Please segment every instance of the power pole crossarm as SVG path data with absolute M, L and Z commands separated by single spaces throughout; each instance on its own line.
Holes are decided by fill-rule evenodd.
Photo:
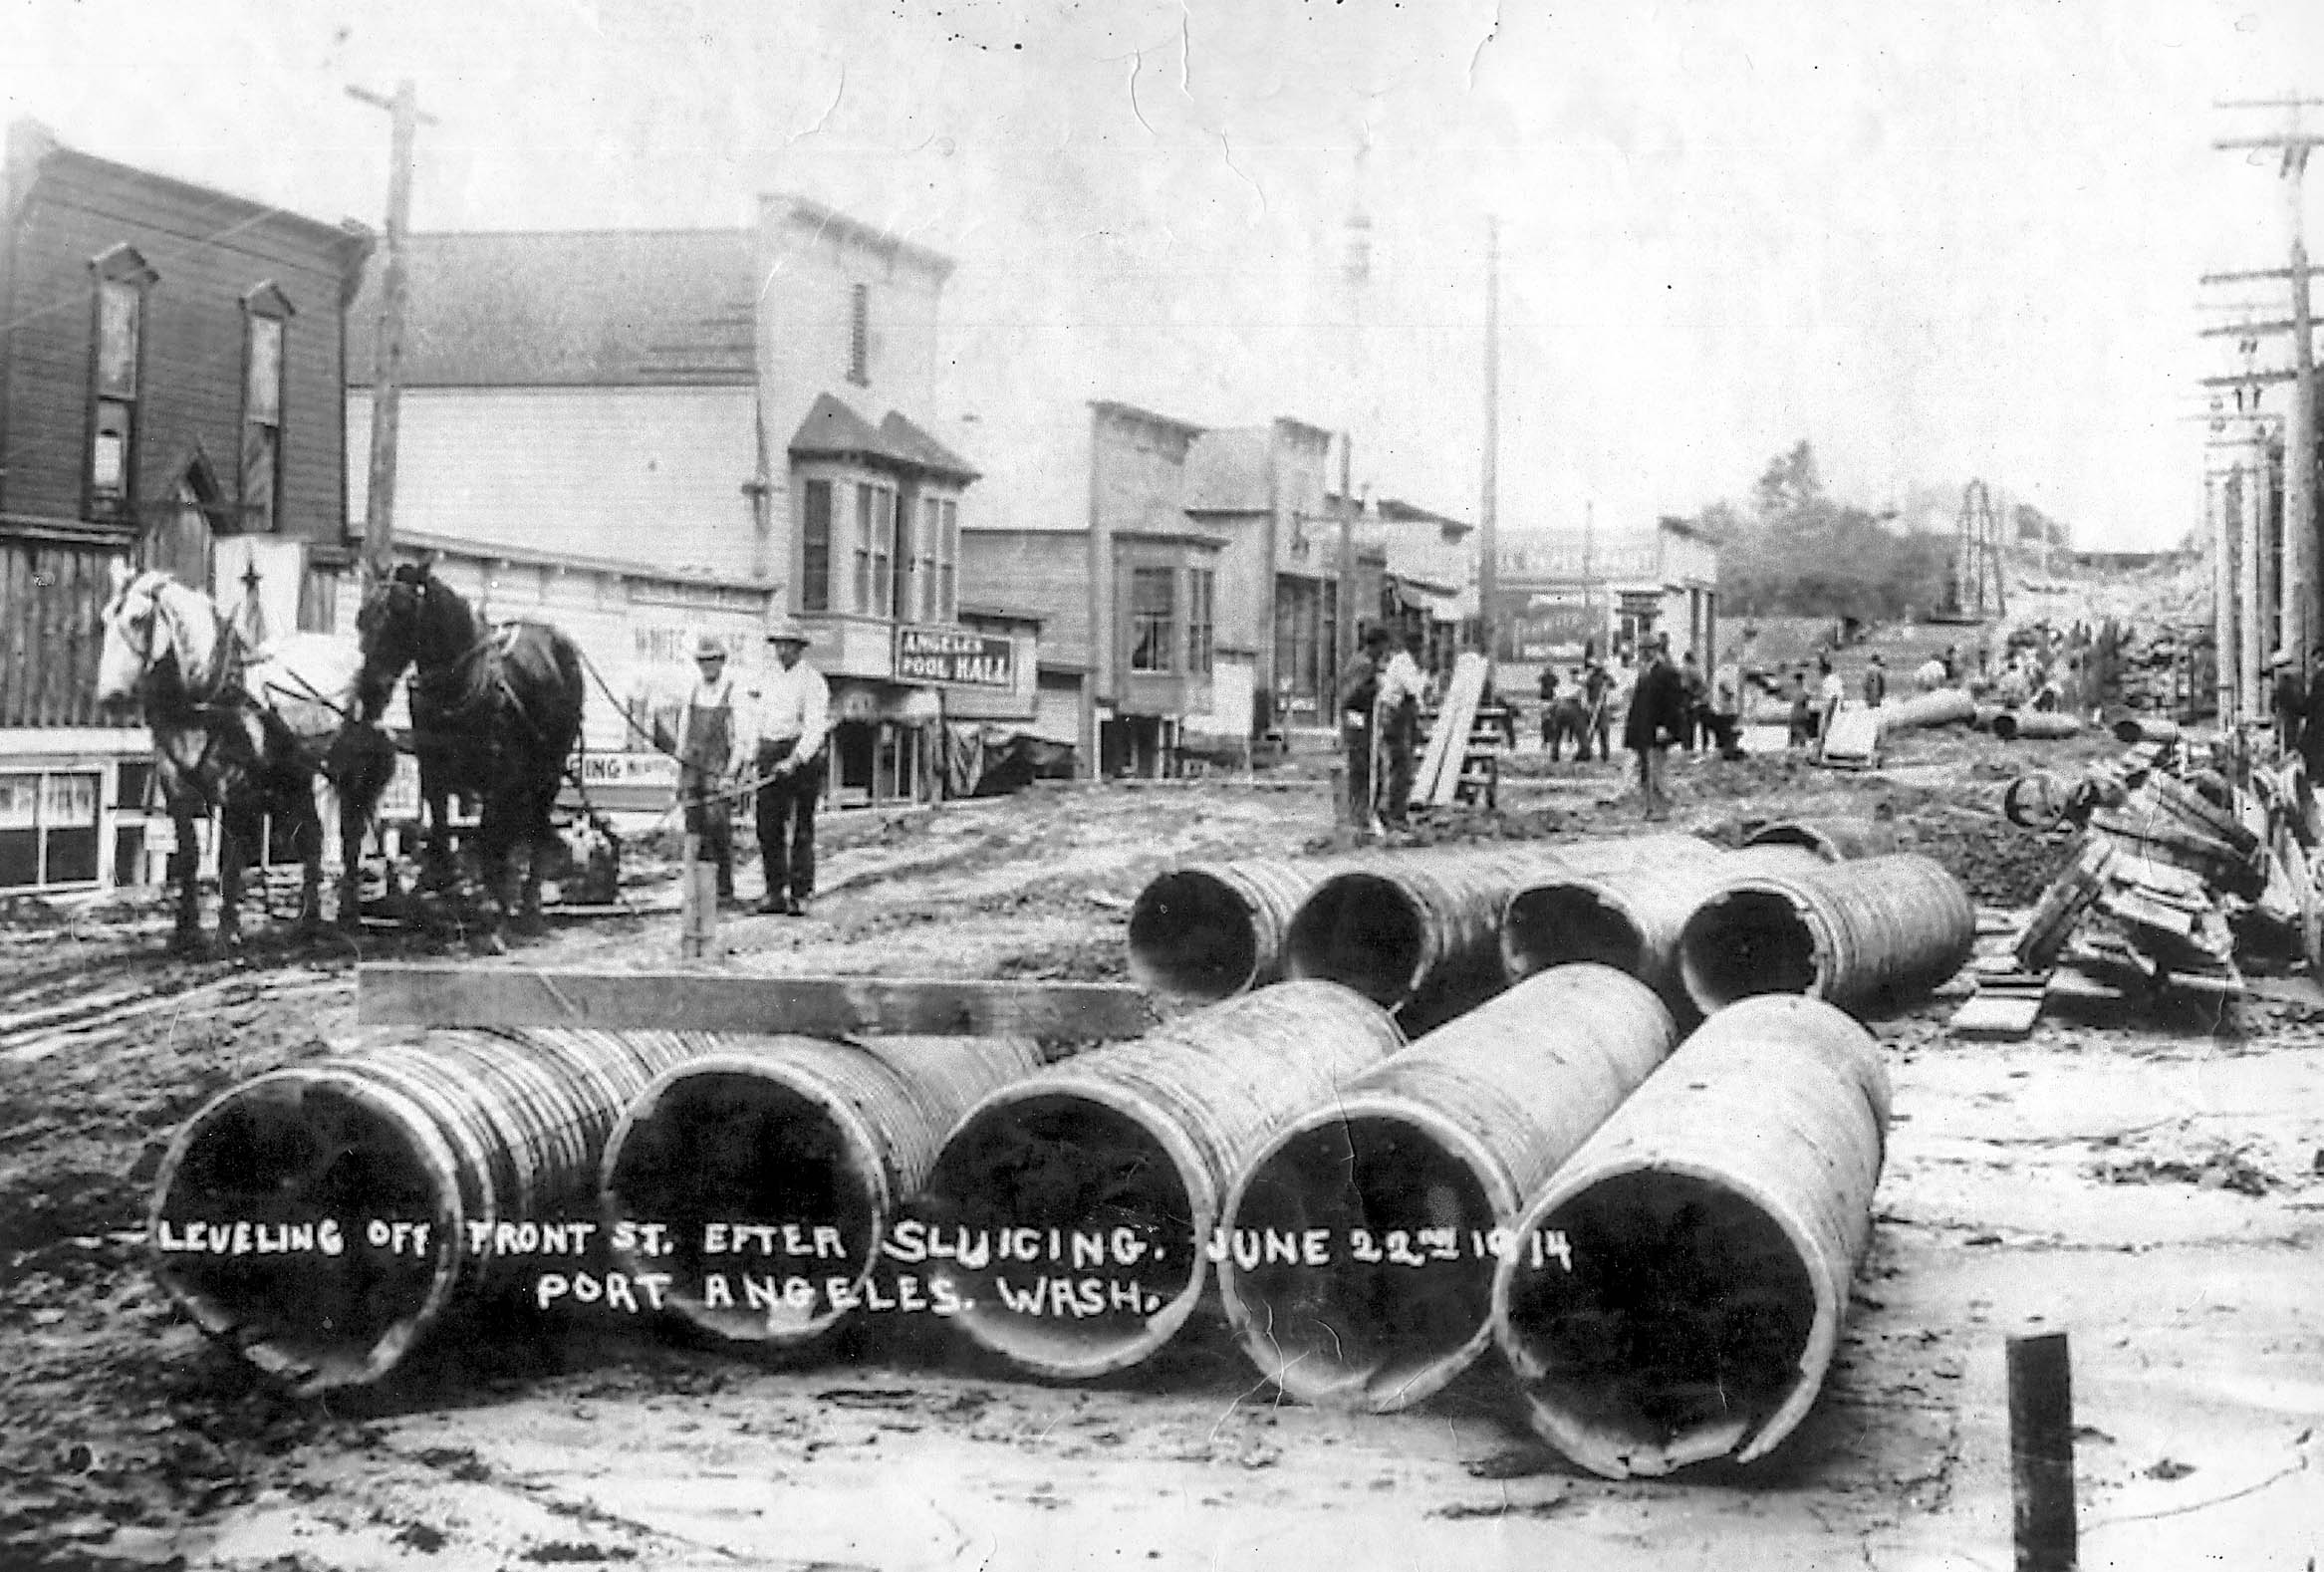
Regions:
M 2270 279 L 2288 279 L 2293 276 L 2291 268 L 2279 268 L 2275 269 L 2248 270 L 2203 274 L 2198 281 L 2205 286 L 2226 283 Z M 2304 271 L 2311 276 L 2324 273 L 2324 267 L 2309 266 Z
M 390 170 L 380 315 L 375 347 L 371 446 L 365 532 L 365 556 L 376 570 L 385 570 L 391 547 L 404 298 L 406 283 L 406 247 L 416 127 L 424 118 L 418 110 L 415 83 L 407 79 L 400 81 L 391 99 L 351 86 L 350 97 L 389 112 L 391 119 Z

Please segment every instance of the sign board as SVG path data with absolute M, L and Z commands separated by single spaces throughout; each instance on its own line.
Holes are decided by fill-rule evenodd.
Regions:
M 589 752 L 580 756 L 578 773 L 589 804 L 602 812 L 657 813 L 669 808 L 675 801 L 679 773 L 677 760 L 655 751 Z M 578 805 L 579 799 L 568 785 L 564 799 Z
M 1014 641 L 1006 637 L 985 635 L 957 629 L 904 625 L 897 629 L 895 672 L 899 680 L 1011 691 L 1016 685 Z

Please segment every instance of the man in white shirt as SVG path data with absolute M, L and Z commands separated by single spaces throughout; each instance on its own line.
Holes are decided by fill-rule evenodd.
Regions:
M 814 811 L 826 771 L 825 744 L 830 730 L 829 691 L 825 678 L 802 658 L 810 638 L 803 628 L 785 617 L 771 627 L 765 638 L 776 654 L 778 667 L 764 677 L 757 692 L 755 763 L 761 783 L 756 798 L 756 817 L 766 892 L 758 910 L 762 914 L 804 916 L 815 885 Z
M 1387 770 L 1381 819 L 1388 829 L 1401 832 L 1409 828 L 1408 807 L 1414 781 L 1419 712 L 1427 681 L 1416 658 L 1423 645 L 1423 636 L 1417 630 L 1407 633 L 1405 644 L 1389 660 L 1380 677 L 1376 703 L 1374 732 L 1386 757 Z
M 701 851 L 714 862 L 718 900 L 733 900 L 732 803 L 726 793 L 737 765 L 748 754 L 747 711 L 739 701 L 732 676 L 725 670 L 727 651 L 715 637 L 704 634 L 697 644 L 696 658 L 699 676 L 679 712 L 673 749 L 679 761 L 679 792 L 685 832 L 698 837 Z

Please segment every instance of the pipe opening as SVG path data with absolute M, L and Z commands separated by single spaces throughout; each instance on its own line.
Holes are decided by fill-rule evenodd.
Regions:
M 1538 1268 L 1522 1257 L 1510 1272 L 1506 1306 L 1506 1346 L 1540 1424 L 1575 1459 L 1606 1473 L 1655 1472 L 1739 1451 L 1800 1387 L 1819 1308 L 1811 1270 L 1780 1223 L 1746 1197 L 1704 1177 L 1637 1170 L 1594 1183 L 1538 1216 L 1536 1226 L 1570 1247 L 1570 1270 L 1554 1255 Z
M 2014 711 L 2003 710 L 1995 714 L 1991 722 L 1991 731 L 1999 739 L 2005 741 L 2014 740 L 2020 728 L 2019 719 Z
M 678 1076 L 627 1124 L 610 1161 L 605 1199 L 608 1217 L 664 1223 L 671 1252 L 636 1263 L 643 1269 L 670 1274 L 663 1302 L 697 1327 L 737 1341 L 799 1341 L 840 1322 L 853 1290 L 876 1264 L 885 1224 L 885 1183 L 839 1114 L 823 1098 L 765 1073 L 711 1071 Z M 707 1229 L 723 1228 L 723 1249 L 708 1249 Z
M 1417 985 L 1426 953 L 1427 921 L 1412 897 L 1393 880 L 1377 874 L 1350 873 L 1328 880 L 1295 914 L 1286 941 L 1287 973 L 1294 978 L 1316 978 L 1341 982 L 1389 1009 L 1402 1004 Z
M 1284 1141 L 1247 1179 L 1226 1232 L 1230 1263 L 1221 1276 L 1243 1346 L 1287 1393 L 1305 1402 L 1386 1412 L 1437 1392 L 1473 1360 L 1488 1339 L 1494 1257 L 1473 1247 L 1500 1222 L 1485 1183 L 1468 1163 L 1411 1117 L 1361 1112 L 1299 1133 Z M 1320 1247 L 1328 1262 L 1311 1265 L 1309 1251 Z
M 1511 900 L 1501 935 L 1505 965 L 1512 980 L 1562 964 L 1592 960 L 1635 976 L 1640 974 L 1646 962 L 1646 938 L 1632 914 L 1606 892 L 1586 885 L 1555 885 L 1526 890 Z
M 459 1201 L 451 1180 L 390 1112 L 343 1089 L 286 1078 L 257 1082 L 216 1105 L 186 1132 L 155 1201 L 156 1276 L 206 1332 L 237 1344 L 256 1363 L 292 1374 L 309 1390 L 370 1380 L 394 1361 L 441 1303 L 460 1264 Z M 426 1249 L 374 1247 L 366 1233 L 370 1219 L 428 1225 Z
M 1259 963 L 1258 940 L 1249 907 L 1219 877 L 1199 870 L 1179 870 L 1156 878 L 1139 895 L 1129 917 L 1128 938 L 1133 974 L 1142 984 L 1182 997 L 1211 1001 L 1224 999 L 1251 987 Z
M 1026 1096 L 989 1106 L 948 1140 L 913 1211 L 925 1230 L 931 1293 L 960 1301 L 954 1320 L 973 1340 L 1037 1374 L 1089 1377 L 1130 1366 L 1162 1346 L 1192 1309 L 1202 1278 L 1196 1228 L 1206 1226 L 1214 1201 L 1204 1193 L 1199 1223 L 1188 1179 L 1162 1139 L 1132 1114 L 1075 1091 Z
M 1812 925 L 1791 899 L 1779 892 L 1744 888 L 1726 891 L 1703 905 L 1686 923 L 1680 942 L 1680 972 L 1687 993 L 1705 1014 L 1748 996 L 1765 993 L 1812 994 L 1821 974 L 1821 959 Z

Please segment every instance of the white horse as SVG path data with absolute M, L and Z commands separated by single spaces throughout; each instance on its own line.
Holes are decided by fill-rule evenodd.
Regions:
M 362 840 L 394 767 L 394 749 L 384 733 L 357 720 L 356 680 L 362 657 L 354 642 L 313 634 L 287 634 L 251 651 L 208 597 L 157 571 L 134 575 L 117 560 L 113 571 L 114 595 L 105 609 L 97 697 L 102 708 L 138 704 L 154 736 L 157 779 L 177 835 L 171 870 L 179 887 L 176 943 L 191 947 L 199 938 L 195 825 L 214 809 L 220 816 L 220 948 L 236 943 L 242 864 L 257 847 L 265 815 L 291 826 L 304 871 L 298 929 L 309 932 L 320 924 L 321 826 L 313 793 L 318 772 L 331 782 L 338 800 L 343 859 L 338 917 L 344 927 L 360 924 L 358 885 Z

